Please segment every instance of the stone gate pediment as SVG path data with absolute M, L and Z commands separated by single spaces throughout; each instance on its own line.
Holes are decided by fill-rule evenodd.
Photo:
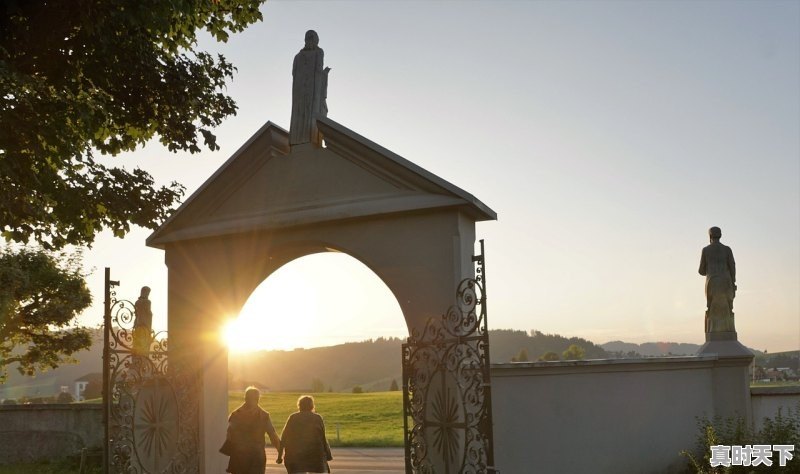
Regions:
M 267 230 L 391 214 L 458 207 L 477 221 L 496 219 L 496 214 L 474 196 L 328 118 L 319 118 L 317 124 L 324 140 L 324 147 L 308 144 L 289 146 L 289 133 L 269 121 L 235 153 L 158 229 L 147 240 L 147 245 L 161 248 L 171 242 L 258 230 Z

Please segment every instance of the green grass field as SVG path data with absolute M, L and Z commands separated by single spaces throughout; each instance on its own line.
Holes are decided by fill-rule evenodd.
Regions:
M 315 400 L 315 409 L 325 420 L 327 437 L 331 446 L 388 447 L 403 447 L 402 392 L 398 392 L 381 392 L 357 394 L 343 393 L 325 393 L 311 394 Z M 296 403 L 301 393 L 263 393 L 260 400 L 260 406 L 269 412 L 276 430 L 280 434 L 288 416 L 296 411 Z M 243 392 L 229 392 L 229 412 L 243 403 Z

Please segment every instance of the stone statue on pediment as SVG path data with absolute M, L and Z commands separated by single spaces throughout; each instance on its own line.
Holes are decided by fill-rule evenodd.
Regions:
M 702 250 L 699 273 L 706 277 L 705 292 L 707 300 L 707 309 L 705 319 L 706 333 L 735 333 L 733 306 L 736 289 L 736 274 L 735 263 L 731 249 L 720 242 L 722 230 L 718 227 L 710 227 L 709 232 L 710 244 Z
M 321 144 L 321 136 L 316 124 L 316 118 L 327 116 L 327 107 L 326 100 L 329 68 L 323 68 L 324 52 L 319 46 L 319 37 L 315 31 L 310 30 L 305 33 L 305 46 L 295 56 L 293 65 L 292 108 L 290 127 L 290 145 L 294 145 L 306 143 Z

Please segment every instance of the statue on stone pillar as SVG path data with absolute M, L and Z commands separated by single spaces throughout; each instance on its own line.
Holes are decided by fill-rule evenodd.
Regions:
M 318 46 L 319 38 L 315 31 L 310 30 L 305 33 L 305 47 L 295 56 L 293 64 L 292 109 L 290 127 L 290 145 L 294 145 L 306 143 L 321 144 L 321 137 L 316 124 L 316 118 L 327 116 L 327 107 L 326 100 L 329 68 L 323 68 L 324 51 Z
M 736 274 L 734 257 L 730 248 L 720 242 L 721 236 L 721 228 L 712 226 L 709 230 L 710 244 L 702 250 L 699 273 L 706 277 L 705 292 L 707 300 L 707 309 L 705 317 L 705 333 L 735 333 L 733 305 L 736 289 Z

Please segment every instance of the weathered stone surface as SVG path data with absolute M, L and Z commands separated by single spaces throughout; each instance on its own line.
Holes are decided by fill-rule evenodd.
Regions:
M 315 31 L 309 29 L 305 36 L 305 46 L 295 55 L 293 66 L 292 109 L 290 127 L 290 144 L 295 145 L 307 143 L 320 144 L 321 140 L 320 133 L 317 127 L 316 119 L 327 116 L 327 107 L 326 100 L 329 68 L 323 68 L 324 58 L 324 51 L 318 46 L 319 38 Z
M 67 405 L 21 405 L 0 407 L 0 464 L 60 459 L 77 454 L 84 447 L 101 447 L 103 443 L 102 407 L 97 405 L 69 404 Z

